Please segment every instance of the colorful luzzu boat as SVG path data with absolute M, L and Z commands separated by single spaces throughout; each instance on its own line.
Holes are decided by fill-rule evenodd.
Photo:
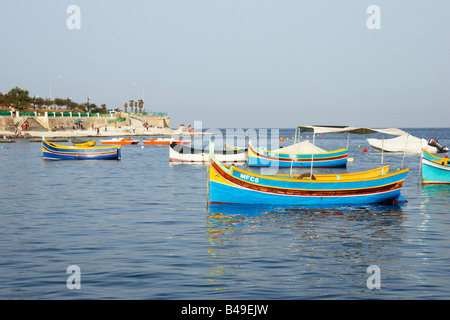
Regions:
M 450 184 L 450 167 L 448 159 L 448 156 L 444 157 L 438 157 L 423 149 L 422 152 L 422 162 L 421 166 L 422 174 L 422 184 Z
M 244 170 L 233 165 L 227 166 L 217 161 L 214 152 L 214 146 L 210 142 L 210 163 L 208 167 L 208 204 L 222 203 L 243 204 L 306 205 L 363 205 L 370 204 L 402 202 L 406 201 L 401 194 L 402 185 L 409 169 L 399 170 L 393 173 L 388 173 L 388 165 L 368 171 L 343 174 L 328 174 L 314 175 L 310 172 L 299 176 L 282 174 L 264 175 Z
M 400 170 L 394 173 L 386 173 L 387 167 L 378 168 L 370 171 L 346 174 L 312 175 L 312 179 L 309 174 L 304 178 L 286 175 L 262 175 L 241 169 L 233 165 L 226 166 L 216 161 L 214 157 L 210 157 L 210 162 L 208 178 L 209 198 L 209 203 L 262 204 L 301 205 L 356 205 L 373 204 L 400 201 L 405 201 L 401 195 L 401 188 L 409 169 Z
M 249 142 L 248 151 L 248 167 L 272 167 L 276 166 L 282 168 L 291 168 L 311 167 L 311 165 L 316 168 L 323 168 L 344 167 L 347 165 L 348 149 L 341 149 L 328 152 L 312 153 L 284 153 L 277 151 L 259 150 L 255 149 Z
M 46 160 L 121 160 L 121 146 L 93 147 L 82 147 L 59 145 L 43 140 L 43 159 Z

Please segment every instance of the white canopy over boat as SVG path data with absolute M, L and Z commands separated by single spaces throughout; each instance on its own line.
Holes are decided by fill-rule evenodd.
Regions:
M 402 136 L 406 136 L 410 134 L 400 129 L 394 128 L 380 129 L 376 129 L 361 127 L 354 127 L 346 126 L 342 127 L 330 126 L 297 126 L 297 129 L 300 129 L 300 131 L 308 132 L 321 133 L 343 133 L 362 134 L 381 133 L 391 135 Z
M 275 150 L 271 150 L 271 152 L 279 153 L 300 154 L 322 153 L 328 152 L 320 148 L 309 142 L 309 140 L 305 140 L 305 141 L 298 143 L 293 144 L 286 147 L 280 148 Z
M 391 139 L 367 139 L 367 140 L 371 147 L 378 150 L 382 150 L 386 152 L 395 152 L 418 153 L 416 154 L 422 153 L 422 149 L 424 149 L 431 153 L 438 153 L 439 151 L 437 148 L 429 145 L 428 144 L 427 140 L 409 135 L 410 136 L 401 136 Z

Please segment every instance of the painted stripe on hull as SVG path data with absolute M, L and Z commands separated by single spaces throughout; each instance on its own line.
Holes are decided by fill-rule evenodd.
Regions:
M 120 160 L 120 156 L 116 153 L 112 154 L 98 155 L 90 154 L 92 155 L 75 154 L 71 155 L 63 154 L 58 154 L 50 152 L 43 152 L 43 159 L 46 160 Z
M 273 153 L 269 155 L 272 152 L 264 151 L 262 153 L 257 151 L 249 144 L 248 153 L 248 167 L 292 167 L 294 168 L 311 167 L 311 161 L 314 168 L 321 168 L 344 167 L 347 165 L 348 150 L 344 149 L 332 152 L 324 153 L 318 153 L 313 155 L 309 154 L 291 154 Z

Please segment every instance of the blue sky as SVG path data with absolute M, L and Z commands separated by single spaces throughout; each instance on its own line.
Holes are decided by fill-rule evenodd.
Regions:
M 146 111 L 169 112 L 172 127 L 201 120 L 204 128 L 249 128 L 293 127 L 297 125 L 326 124 L 377 127 L 449 127 L 450 113 L 450 0 L 425 1 L 301 0 L 212 0 L 106 1 L 18 0 L 0 2 L 0 91 L 4 92 L 16 86 L 29 90 L 31 95 L 49 97 L 49 83 L 52 78 L 52 97 L 71 98 L 78 102 L 90 101 L 99 105 L 105 102 L 108 108 L 121 107 L 130 99 L 141 100 L 144 87 Z M 370 15 L 366 11 L 371 4 L 380 7 L 381 30 L 368 30 L 366 22 Z M 71 4 L 80 6 L 80 30 L 68 30 L 66 22 L 70 15 L 66 11 Z

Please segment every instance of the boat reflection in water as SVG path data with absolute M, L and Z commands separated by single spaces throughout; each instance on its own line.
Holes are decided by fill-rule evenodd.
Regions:
M 426 185 L 422 185 L 423 202 L 421 207 L 425 210 L 435 212 L 450 213 L 450 184 L 428 184 Z
M 274 215 L 278 214 L 282 215 L 291 214 L 313 216 L 318 218 L 333 215 L 339 215 L 344 216 L 348 219 L 353 220 L 365 220 L 368 218 L 370 220 L 380 215 L 388 214 L 389 216 L 394 215 L 394 216 L 402 214 L 402 203 L 384 205 L 346 206 L 291 206 L 285 207 L 277 205 L 253 205 L 231 204 L 215 204 L 209 204 L 207 209 L 208 213 L 213 216 L 217 214 L 220 214 L 229 216 L 242 215 L 247 218 L 257 218 L 269 214 Z
M 206 276 L 208 283 L 214 286 L 218 293 L 226 291 L 236 283 L 267 278 L 268 274 L 279 278 L 281 282 L 274 283 L 271 290 L 278 299 L 283 299 L 283 295 L 298 294 L 297 290 L 303 290 L 302 281 L 307 281 L 310 288 L 323 285 L 325 278 L 328 283 L 339 283 L 347 281 L 356 287 L 360 286 L 358 274 L 365 274 L 367 266 L 378 262 L 397 264 L 399 257 L 395 243 L 403 243 L 407 235 L 403 225 L 406 218 L 401 205 L 344 206 L 336 207 L 292 207 L 221 204 L 210 204 L 206 222 L 209 262 L 209 267 Z M 291 292 L 286 291 L 282 283 L 290 283 Z M 306 296 L 314 296 L 315 292 L 312 288 L 310 292 L 302 292 Z M 239 292 L 233 292 L 233 297 L 239 300 Z M 391 246 L 385 246 L 387 240 Z

